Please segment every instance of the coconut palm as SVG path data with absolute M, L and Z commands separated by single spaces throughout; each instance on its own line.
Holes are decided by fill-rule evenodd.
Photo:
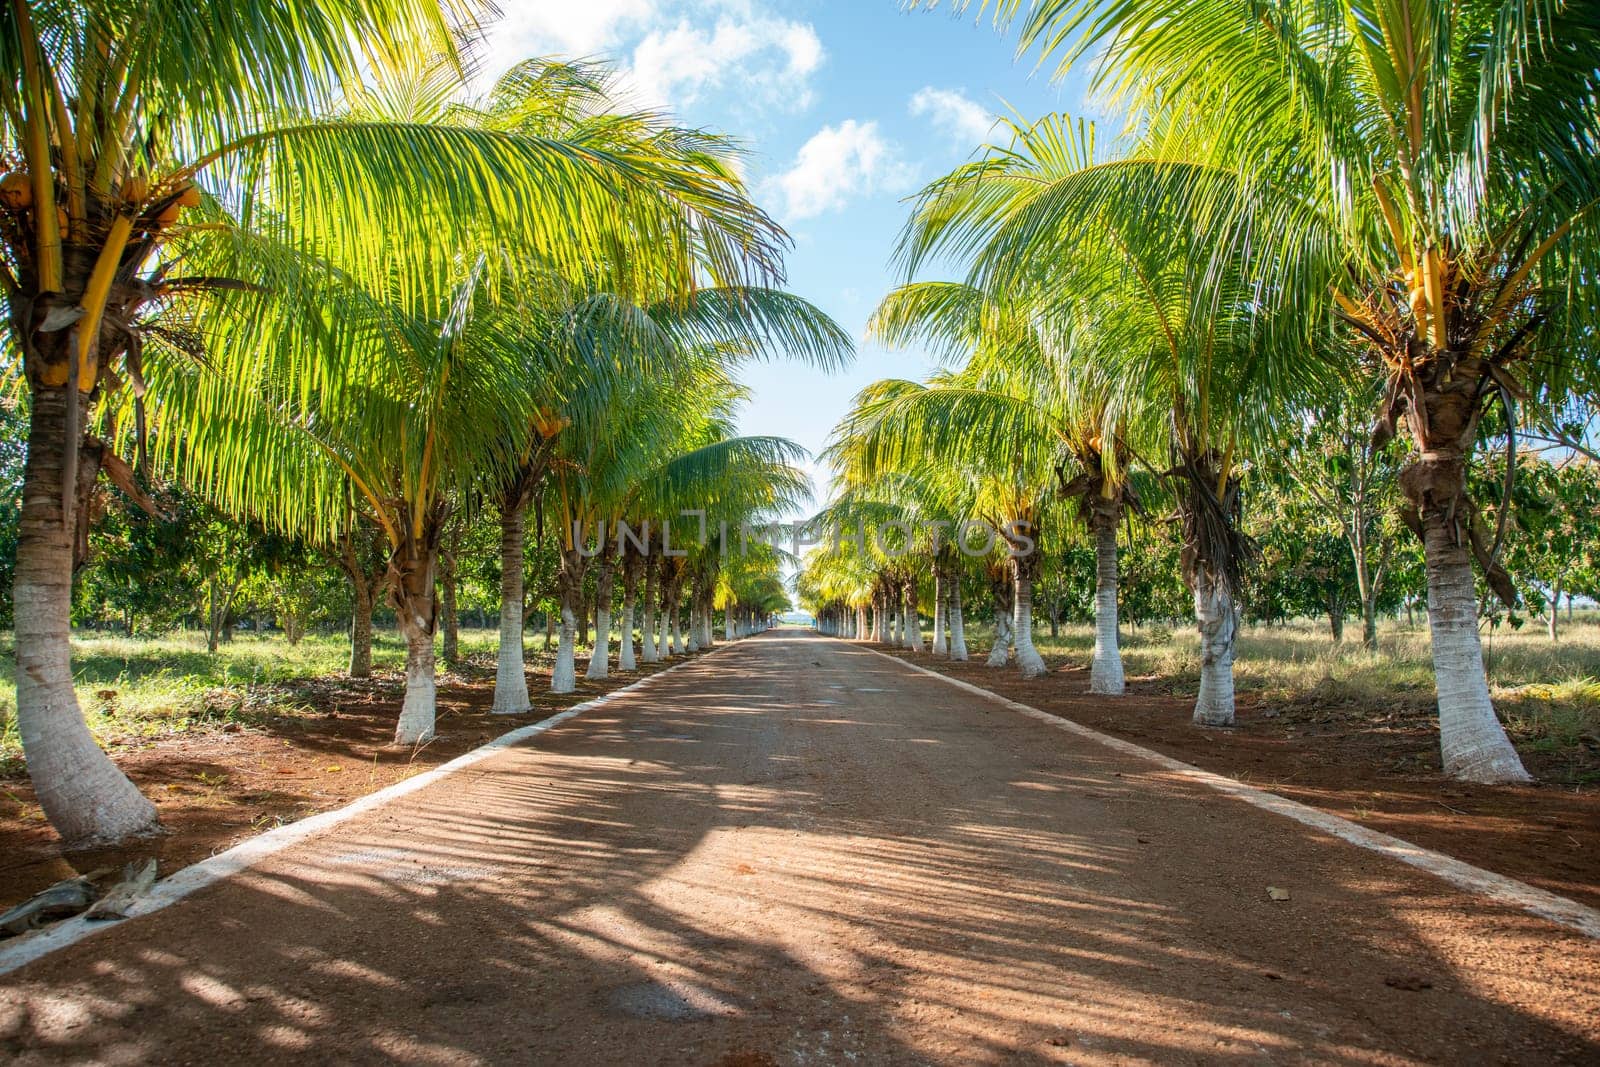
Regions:
M 656 559 L 662 631 L 656 650 L 686 651 L 689 642 L 680 627 L 679 609 L 685 586 L 696 576 L 686 554 L 690 545 L 708 543 L 698 528 L 691 543 L 678 517 L 686 508 L 705 512 L 705 521 L 739 520 L 765 495 L 775 507 L 788 501 L 801 483 L 788 464 L 800 453 L 783 439 L 733 436 L 732 411 L 744 394 L 728 375 L 728 354 L 756 342 L 753 333 L 721 344 L 698 344 L 680 349 L 674 363 L 653 374 L 643 375 L 613 395 L 611 405 L 582 412 L 555 449 L 546 501 L 559 525 L 562 549 L 561 606 L 563 622 L 552 689 L 567 692 L 576 683 L 571 632 L 587 556 L 601 560 L 596 641 L 589 668 L 589 677 L 604 677 L 608 671 L 612 565 L 627 543 L 617 524 L 622 520 L 643 536 L 632 548 Z M 738 299 L 759 305 L 765 294 L 706 293 L 696 297 L 710 304 Z M 823 335 L 836 338 L 836 327 L 813 311 Z M 586 530 L 599 538 L 592 552 L 585 548 Z M 705 628 L 695 619 L 690 628 L 698 636 Z M 702 584 L 700 605 L 708 599 Z M 784 307 L 802 306 L 786 299 Z
M 971 264 L 970 282 L 991 301 L 1021 304 L 1060 378 L 1073 381 L 1103 404 L 1102 434 L 1134 454 L 1161 461 L 1156 469 L 1172 482 L 1184 533 L 1183 574 L 1193 593 L 1203 661 L 1195 721 L 1215 726 L 1233 719 L 1232 661 L 1236 623 L 1235 594 L 1254 549 L 1239 527 L 1239 474 L 1253 444 L 1269 440 L 1275 413 L 1314 393 L 1327 376 L 1315 330 L 1297 314 L 1289 292 L 1261 285 L 1272 251 L 1247 256 L 1244 235 L 1260 220 L 1246 214 L 1232 219 L 1234 242 L 1215 239 L 1212 229 L 1228 217 L 1206 199 L 1111 194 L 1122 174 L 1146 164 L 1164 177 L 1166 164 L 1138 144 L 1117 155 L 1096 150 L 1093 126 L 1052 115 L 1028 126 L 1012 126 L 1013 142 L 936 181 L 920 194 L 900 250 L 909 271 L 941 253 L 961 253 Z
M 1032 640 L 1032 587 L 1038 573 L 1041 514 L 1047 498 L 1054 493 L 1057 441 L 1023 395 L 1004 391 L 1007 384 L 974 368 L 959 375 L 938 375 L 928 384 L 887 380 L 865 390 L 837 433 L 850 473 L 868 480 L 898 471 L 901 492 L 924 481 L 903 476 L 935 462 L 952 465 L 977 486 L 972 515 L 1006 539 L 1013 576 L 1010 630 L 997 633 L 990 665 L 1007 663 L 1009 646 L 1015 644 L 1019 668 L 1026 679 L 1044 674 L 1047 669 Z M 1014 432 L 999 438 L 969 436 L 963 419 L 979 407 L 986 407 L 985 415 L 1010 419 Z M 907 511 L 920 522 L 926 521 L 913 504 Z
M 224 508 L 313 538 L 337 536 L 348 512 L 339 507 L 347 485 L 353 487 L 359 514 L 381 531 L 387 552 L 386 591 L 407 645 L 407 687 L 396 733 L 396 743 L 417 744 L 432 736 L 435 704 L 434 656 L 435 590 L 440 550 L 448 523 L 484 470 L 507 471 L 517 462 L 518 432 L 536 401 L 537 376 L 528 374 L 523 315 L 499 302 L 507 277 L 482 256 L 459 279 L 446 302 L 429 311 L 350 299 L 339 309 L 349 322 L 360 316 L 366 328 L 341 339 L 337 354 L 345 373 L 312 391 L 298 390 L 280 370 L 295 353 L 261 354 L 254 389 L 238 389 L 248 367 L 241 358 L 227 378 L 200 368 L 162 376 L 165 423 L 190 429 L 159 435 L 157 457 Z
M 675 534 L 673 539 L 687 554 L 680 565 L 689 589 L 689 652 L 714 644 L 714 611 L 720 606 L 737 614 L 741 604 L 749 608 L 766 595 L 746 596 L 752 579 L 766 580 L 789 555 L 780 547 L 750 536 L 746 531 L 797 509 L 809 498 L 809 484 L 794 462 L 804 455 L 793 443 L 779 438 L 731 437 L 732 423 L 711 421 L 703 432 L 704 442 L 647 477 L 633 506 L 647 514 L 657 515 L 660 525 L 694 516 L 701 525 L 701 531 L 690 531 L 689 540 Z
M 1075 501 L 1079 516 L 1094 536 L 1097 559 L 1095 639 L 1089 691 L 1115 695 L 1125 690 L 1118 638 L 1117 538 L 1125 508 L 1138 502 L 1129 478 L 1128 457 L 1105 396 L 1095 391 L 1096 376 L 1071 373 L 1070 347 L 1093 343 L 1083 328 L 1058 321 L 1059 331 L 1041 338 L 1038 323 L 1018 309 L 988 303 L 980 290 L 960 282 L 912 282 L 889 293 L 875 313 L 868 329 L 882 341 L 903 346 L 920 342 L 945 359 L 961 356 L 970 370 L 1006 382 L 1005 388 L 974 391 L 937 390 L 919 396 L 919 405 L 937 405 L 943 410 L 923 413 L 921 431 L 937 438 L 924 446 L 941 455 L 953 448 L 970 453 L 983 450 L 984 442 L 1055 440 L 1074 468 L 1069 479 L 1065 464 L 1057 467 L 1061 491 Z M 1010 175 L 1038 176 L 1039 163 L 1029 152 L 1012 150 L 1005 156 Z M 983 196 L 990 175 L 980 167 L 981 178 L 964 191 L 971 196 Z M 939 198 L 947 202 L 957 195 L 955 187 L 943 186 Z M 1016 127 L 1018 141 L 1025 142 L 1035 131 Z
M 874 576 L 863 552 L 851 551 L 842 541 L 836 550 L 833 546 L 819 547 L 808 553 L 797 579 L 797 595 L 816 618 L 819 632 L 830 635 L 863 640 L 870 635 L 866 614 L 872 597 Z
M 1004 539 L 1012 573 L 1009 626 L 998 625 L 989 663 L 1004 666 L 1014 643 L 1020 670 L 1025 678 L 1041 676 L 1047 669 L 1032 640 L 1032 589 L 1040 568 L 1041 516 L 1055 485 L 1056 443 L 1044 422 L 1029 422 L 1035 411 L 998 376 L 974 365 L 958 375 L 938 374 L 929 385 L 889 379 L 867 387 L 836 432 L 832 452 L 846 485 L 873 486 L 872 493 L 905 509 L 902 518 L 931 543 L 931 519 L 938 518 L 953 532 L 974 518 Z M 1014 432 L 997 439 L 970 436 L 961 422 L 965 410 L 986 405 L 986 415 L 1009 419 Z M 958 506 L 950 488 L 952 483 L 973 486 L 973 496 Z M 943 482 L 920 475 L 919 471 L 942 468 L 948 473 Z M 907 579 L 899 564 L 890 565 L 903 589 Z M 939 546 L 921 546 L 931 560 Z M 949 561 L 949 542 L 941 539 Z
M 644 473 L 630 490 L 620 512 L 628 530 L 642 533 L 640 540 L 619 546 L 641 552 L 641 562 L 659 550 L 658 573 L 665 567 L 670 588 L 675 578 L 682 582 L 664 600 L 672 621 L 674 647 L 692 652 L 714 644 L 713 617 L 719 592 L 728 587 L 726 576 L 748 572 L 752 547 L 739 534 L 748 524 L 792 510 L 805 499 L 807 485 L 802 473 L 792 464 L 805 454 L 792 442 L 779 438 L 733 436 L 727 413 L 711 411 L 685 440 L 694 446 Z M 689 632 L 684 636 L 676 630 L 678 594 L 688 585 Z M 632 602 L 625 599 L 623 639 L 631 653 Z M 774 553 L 764 546 L 754 546 L 764 574 Z M 592 661 L 590 677 L 603 677 L 606 661 L 596 643 L 597 670 Z M 686 555 L 667 557 L 669 543 Z
M 1591 4 L 1419 0 L 1401 5 L 1352 0 L 1282 3 L 1268 10 L 1237 0 L 1134 0 L 1109 9 L 1083 0 L 1001 1 L 992 5 L 1001 19 L 1023 16 L 1022 46 L 1093 66 L 1097 83 L 1119 94 L 1150 127 L 1156 148 L 1145 165 L 1103 177 L 1100 194 L 1128 198 L 1174 195 L 1217 212 L 1213 240 L 1240 246 L 1229 220 L 1252 215 L 1251 246 L 1269 249 L 1267 283 L 1294 296 L 1302 314 L 1319 318 L 1331 297 L 1337 318 L 1364 344 L 1386 386 L 1376 429 L 1380 439 L 1403 429 L 1414 451 L 1401 479 L 1410 521 L 1424 545 L 1444 765 L 1450 774 L 1486 783 L 1527 778 L 1493 712 L 1477 632 L 1473 560 L 1503 598 L 1515 597 L 1498 561 L 1500 533 L 1486 528 L 1467 489 L 1466 468 L 1489 425 L 1516 426 L 1518 400 L 1534 398 L 1559 411 L 1572 389 L 1568 346 L 1593 332 L 1596 301 L 1578 291 L 1596 277 L 1600 203 L 1599 13 Z
M 552 436 L 580 407 L 599 417 L 613 405 L 613 392 L 634 375 L 653 373 L 673 362 L 680 345 L 719 345 L 727 359 L 793 357 L 830 367 L 850 358 L 848 337 L 813 307 L 779 290 L 741 283 L 751 266 L 726 227 L 697 227 L 689 256 L 677 241 L 642 242 L 589 264 L 578 282 L 564 277 L 542 287 L 538 303 L 544 325 L 543 348 L 571 355 L 564 374 L 548 374 L 552 362 L 544 360 L 547 401 L 529 419 L 522 459 L 505 484 L 488 487 L 502 518 L 501 640 L 499 645 L 495 710 L 515 713 L 528 707 L 522 648 L 521 567 L 524 514 L 547 472 Z M 596 64 L 535 60 L 513 69 L 472 116 L 486 128 L 580 141 L 619 153 L 665 155 L 703 169 L 712 185 L 731 177 L 738 151 L 730 140 L 710 133 L 666 127 L 646 116 L 616 114 L 614 73 Z M 598 558 L 599 578 L 609 586 L 615 563 L 604 551 Z M 623 561 L 625 586 L 630 572 L 627 555 Z

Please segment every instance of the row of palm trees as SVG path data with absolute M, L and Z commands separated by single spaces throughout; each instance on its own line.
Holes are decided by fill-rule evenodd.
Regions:
M 45 4 L 16 0 L 0 8 L 0 110 L 7 175 L 0 182 L 0 276 L 10 330 L 6 371 L 26 394 L 30 429 L 15 583 L 18 727 L 41 807 L 69 845 L 113 842 L 154 828 L 155 811 L 92 741 L 73 693 L 68 629 L 72 573 L 82 559 L 100 473 L 148 507 L 147 479 L 179 478 L 226 510 L 317 543 L 375 541 L 383 568 L 364 589 L 383 588 L 407 643 L 407 690 L 395 738 L 414 743 L 433 733 L 435 596 L 442 540 L 453 515 L 488 507 L 500 515 L 505 579 L 497 710 L 527 710 L 521 658 L 523 513 L 539 497 L 562 525 L 562 642 L 553 688 L 570 689 L 583 525 L 625 519 L 641 530 L 693 508 L 716 530 L 790 505 L 802 485 L 792 444 L 732 433 L 738 364 L 784 354 L 831 366 L 850 357 L 850 339 L 817 309 L 781 291 L 786 234 L 746 194 L 732 141 L 619 104 L 609 72 L 596 65 L 527 61 L 479 96 L 466 89 L 479 30 L 469 5 L 389 0 L 204 3 L 145 0 Z M 706 537 L 685 557 L 654 538 L 594 564 L 654 578 L 661 617 L 674 619 L 686 589 L 704 636 L 706 593 L 727 568 Z
M 1474 563 L 1500 596 L 1515 597 L 1498 558 L 1503 532 L 1488 528 L 1466 486 L 1472 453 L 1491 438 L 1515 448 L 1518 421 L 1568 407 L 1576 389 L 1594 381 L 1600 160 L 1600 15 L 1592 5 L 1436 0 L 1129 0 L 1109 7 L 1086 0 L 988 0 L 966 4 L 1020 29 L 1021 48 L 1065 69 L 1086 69 L 1093 89 L 1130 117 L 1124 133 L 1102 146 L 1092 125 L 1056 115 L 1004 125 L 1008 135 L 916 196 L 898 251 L 909 282 L 881 304 L 872 327 L 885 341 L 919 344 L 946 357 L 950 367 L 927 382 L 880 382 L 860 395 L 832 447 L 846 510 L 872 505 L 951 520 L 1030 521 L 1063 496 L 1094 532 L 1099 560 L 1093 690 L 1113 694 L 1123 687 L 1116 652 L 1116 537 L 1136 465 L 1165 481 L 1183 530 L 1182 575 L 1193 593 L 1202 664 L 1196 723 L 1231 723 L 1237 588 L 1254 550 L 1240 528 L 1240 475 L 1291 428 L 1316 420 L 1327 399 L 1371 382 L 1377 445 L 1404 433 L 1413 450 L 1400 479 L 1407 523 L 1423 541 L 1445 770 L 1481 783 L 1527 780 L 1490 702 L 1478 634 Z M 872 573 L 903 583 L 907 562 L 822 560 L 810 584 L 831 621 L 871 596 L 859 580 Z M 1030 593 L 1039 553 L 1011 552 L 1010 625 L 995 647 L 1015 646 L 1025 676 L 1042 671 L 1031 643 Z M 960 281 L 909 281 L 933 262 L 960 265 Z

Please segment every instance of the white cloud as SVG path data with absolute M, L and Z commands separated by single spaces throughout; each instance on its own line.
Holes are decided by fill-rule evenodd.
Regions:
M 915 93 L 910 99 L 909 109 L 912 116 L 929 118 L 935 127 L 945 133 L 967 142 L 982 142 L 986 140 L 997 120 L 991 113 L 960 90 L 944 89 L 927 86 Z
M 911 169 L 899 159 L 896 148 L 881 136 L 876 122 L 849 119 L 835 126 L 825 126 L 800 148 L 791 167 L 767 181 L 768 189 L 783 198 L 783 215 L 790 220 L 804 219 L 843 208 L 851 199 L 883 190 L 897 193 L 908 187 L 912 179 Z
M 531 56 L 557 54 L 588 57 L 607 56 L 622 67 L 623 80 L 637 102 L 646 106 L 679 109 L 716 90 L 755 109 L 803 110 L 812 101 L 811 78 L 825 60 L 823 46 L 812 24 L 774 16 L 755 0 L 507 0 L 502 18 L 487 28 L 478 83 L 484 87 L 513 64 Z
M 684 19 L 672 27 L 652 30 L 633 51 L 630 75 L 646 103 L 682 107 L 693 103 L 707 90 L 736 89 L 745 102 L 802 111 L 813 97 L 808 81 L 824 60 L 821 41 L 810 24 L 769 17 L 736 18 L 724 15 L 713 27 L 697 26 Z
M 658 0 L 511 0 L 501 5 L 502 18 L 486 26 L 486 65 L 494 75 L 518 61 L 536 55 L 559 53 L 570 56 L 589 56 L 617 46 L 627 32 L 644 26 L 659 16 L 662 3 Z

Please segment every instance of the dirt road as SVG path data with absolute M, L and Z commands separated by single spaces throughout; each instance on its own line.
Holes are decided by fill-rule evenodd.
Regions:
M 780 632 L 739 643 L 440 783 L 279 854 L 248 872 L 0 978 L 0 1057 L 14 1062 L 217 1063 L 269 1062 L 826 1064 L 1056 1062 L 1407 1063 L 1411 1062 L 1600 1062 L 1600 946 L 1577 933 L 1455 891 L 1432 877 L 1182 781 L 841 642 Z

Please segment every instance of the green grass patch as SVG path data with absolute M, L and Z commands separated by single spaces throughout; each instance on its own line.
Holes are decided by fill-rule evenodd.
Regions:
M 103 745 L 115 739 L 143 738 L 223 726 L 230 722 L 253 724 L 305 714 L 308 709 L 291 690 L 296 681 L 339 674 L 348 668 L 349 643 L 343 635 L 309 635 L 293 646 L 279 634 L 238 634 L 213 654 L 206 651 L 204 635 L 194 631 L 152 640 L 90 634 L 73 635 L 73 666 L 76 694 L 93 734 Z M 15 657 L 10 634 L 0 638 L 0 778 L 21 774 L 24 770 L 16 720 Z M 397 633 L 379 631 L 374 637 L 373 662 L 377 673 L 398 672 L 404 667 L 405 647 Z M 461 630 L 461 656 L 472 663 L 492 662 L 499 635 L 492 629 Z M 543 638 L 530 634 L 530 662 Z

